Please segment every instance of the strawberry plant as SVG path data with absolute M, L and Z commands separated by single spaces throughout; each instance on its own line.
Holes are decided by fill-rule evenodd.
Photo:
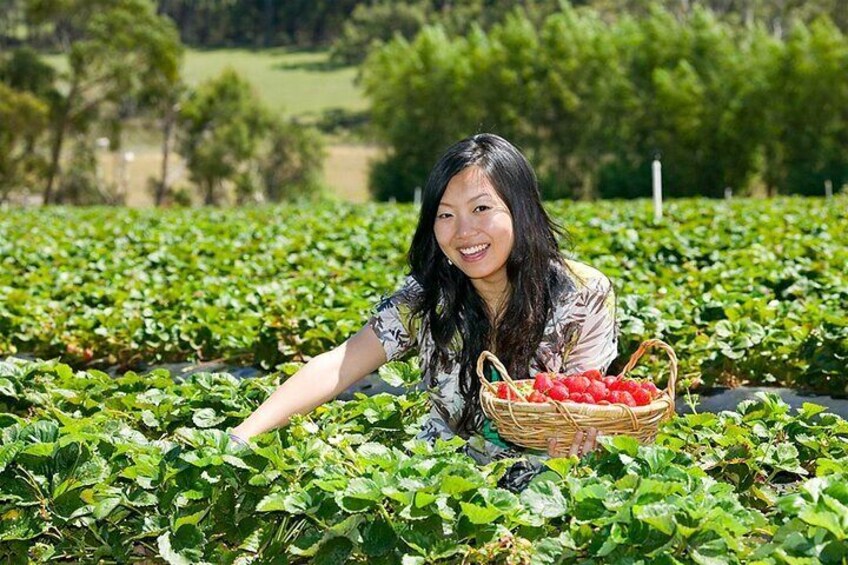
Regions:
M 292 370 L 242 382 L 224 373 L 198 374 L 180 381 L 162 370 L 146 375 L 128 373 L 114 379 L 97 371 L 75 371 L 66 364 L 9 359 L 0 363 L 0 559 L 11 562 L 103 562 L 458 563 L 508 562 L 554 564 L 612 562 L 722 563 L 841 562 L 845 557 L 845 483 L 848 478 L 848 423 L 809 403 L 795 414 L 775 395 L 762 395 L 729 413 L 686 415 L 662 426 L 656 445 L 642 446 L 626 436 L 601 439 L 601 450 L 583 459 L 553 459 L 521 494 L 496 487 L 511 460 L 479 466 L 463 452 L 463 439 L 428 443 L 414 438 L 427 412 L 426 393 L 414 391 L 395 397 L 386 394 L 324 405 L 308 417 L 296 417 L 288 428 L 259 436 L 249 449 L 231 443 L 224 429 L 248 413 Z M 385 373 L 387 378 L 412 380 L 416 367 L 397 362 Z
M 238 364 L 253 363 L 269 369 L 283 362 L 304 360 L 334 346 L 359 329 L 380 297 L 395 290 L 404 276 L 404 258 L 416 220 L 416 210 L 410 205 L 325 203 L 228 210 L 152 210 L 60 208 L 0 211 L 0 354 L 25 354 L 43 358 L 59 358 L 75 367 L 132 369 L 167 361 L 225 359 Z M 843 265 L 848 264 L 848 208 L 843 199 L 780 198 L 763 201 L 674 200 L 666 204 L 664 222 L 653 224 L 648 202 L 548 203 L 550 215 L 565 222 L 574 242 L 573 256 L 609 275 L 615 287 L 621 331 L 620 358 L 612 365 L 615 371 L 646 338 L 660 338 L 672 345 L 680 358 L 682 384 L 779 384 L 833 394 L 846 394 L 844 367 L 848 352 L 848 279 Z M 662 363 L 641 370 L 661 372 Z

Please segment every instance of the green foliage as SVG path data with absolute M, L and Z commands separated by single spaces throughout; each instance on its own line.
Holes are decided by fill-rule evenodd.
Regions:
M 276 375 L 240 381 L 225 373 L 201 373 L 178 381 L 162 369 L 144 376 L 129 372 L 114 379 L 99 371 L 75 372 L 64 364 L 7 359 L 0 364 L 0 555 L 12 561 L 164 560 L 170 563 L 254 561 L 336 563 L 341 562 L 539 563 L 650 562 L 685 563 L 780 563 L 795 558 L 837 564 L 845 557 L 845 481 L 848 475 L 848 423 L 809 404 L 795 415 L 774 395 L 763 395 L 731 412 L 683 416 L 663 427 L 657 445 L 640 446 L 629 437 L 603 438 L 601 451 L 583 459 L 556 459 L 519 495 L 496 487 L 511 460 L 480 466 L 462 452 L 463 440 L 427 442 L 414 439 L 427 412 L 426 393 L 414 392 L 395 397 L 386 394 L 323 405 L 308 417 L 297 416 L 287 428 L 257 437 L 248 449 L 232 443 L 222 430 L 239 421 L 267 397 L 284 376 Z M 736 468 L 750 469 L 756 480 L 741 483 Z M 416 367 L 395 365 L 398 373 L 417 373 Z M 733 446 L 754 446 L 755 451 L 733 450 Z
M 206 204 L 216 204 L 220 198 L 224 182 L 232 180 L 239 174 L 244 172 L 244 168 L 255 155 L 261 140 L 266 134 L 271 124 L 271 118 L 267 111 L 259 102 L 250 84 L 233 69 L 227 69 L 217 77 L 201 85 L 187 97 L 180 110 L 179 151 L 186 160 L 193 180 L 200 188 Z
M 323 158 L 323 145 L 316 133 L 293 122 L 287 123 L 273 118 L 268 110 L 259 100 L 251 85 L 234 70 L 228 68 L 221 75 L 202 84 L 188 95 L 180 109 L 178 138 L 180 153 L 186 158 L 192 178 L 201 189 L 205 204 L 218 204 L 224 196 L 226 185 L 230 183 L 235 186 L 237 202 L 241 203 L 261 199 L 276 201 L 302 196 L 312 196 L 320 189 L 319 174 Z
M 118 2 L 79 0 L 31 0 L 26 4 L 27 18 L 32 24 L 53 28 L 58 36 L 58 48 L 67 58 L 67 72 L 61 74 L 61 82 L 51 102 L 51 134 L 48 167 L 43 195 L 44 204 L 71 200 L 72 194 L 102 192 L 95 179 L 87 182 L 87 191 L 78 186 L 81 176 L 75 173 L 68 179 L 62 179 L 62 165 L 66 143 L 70 135 L 78 135 L 76 154 L 82 154 L 94 145 L 85 137 L 95 122 L 104 123 L 111 133 L 113 147 L 120 147 L 121 115 L 123 106 L 134 102 L 155 100 L 174 88 L 177 81 L 181 54 L 181 45 L 173 24 L 156 13 L 153 3 L 148 0 L 122 0 Z M 109 203 L 118 200 L 117 195 L 108 194 L 104 200 Z M 59 183 L 72 190 L 56 190 Z
M 46 103 L 31 93 L 18 91 L 0 82 L 0 202 L 4 202 L 11 191 L 25 187 L 30 183 L 37 183 L 45 169 L 45 161 L 32 151 L 32 147 L 37 139 L 41 137 L 47 126 L 49 109 Z
M 357 4 L 349 20 L 345 22 L 340 35 L 333 44 L 329 59 L 340 64 L 357 64 L 362 62 L 370 50 L 381 45 L 396 35 L 409 39 L 413 38 L 427 22 L 427 7 L 422 3 L 403 3 L 388 2 L 371 5 L 367 4 Z
M 680 15 L 654 5 L 641 17 L 604 18 L 592 9 L 563 8 L 538 20 L 517 9 L 488 29 L 456 35 L 439 23 L 425 28 L 412 41 L 398 37 L 372 52 L 363 67 L 363 87 L 371 103 L 376 135 L 391 148 L 386 158 L 373 166 L 372 189 L 377 197 L 411 200 L 415 187 L 424 183 L 428 167 L 448 144 L 481 130 L 500 133 L 524 149 L 537 168 L 544 192 L 550 197 L 632 197 L 649 195 L 649 163 L 658 152 L 664 158 L 664 193 L 673 196 L 721 196 L 729 185 L 737 194 L 757 189 L 775 193 L 821 194 L 825 178 L 839 186 L 846 181 L 848 121 L 844 113 L 848 105 L 848 38 L 825 18 L 808 25 L 798 22 L 786 39 L 775 38 L 759 26 L 741 27 L 697 6 Z
M 320 203 L 225 211 L 209 210 L 147 211 L 61 208 L 0 213 L 0 354 L 25 353 L 45 358 L 61 357 L 76 364 L 136 366 L 140 361 L 176 361 L 224 358 L 272 367 L 283 361 L 307 359 L 338 345 L 362 327 L 379 297 L 396 289 L 405 272 L 405 255 L 418 216 L 411 206 Z M 844 366 L 848 351 L 848 314 L 845 307 L 848 236 L 844 198 L 831 200 L 794 198 L 721 202 L 699 200 L 667 202 L 663 224 L 654 224 L 649 202 L 577 204 L 558 202 L 548 204 L 549 215 L 566 226 L 576 244 L 573 257 L 600 269 L 612 279 L 617 295 L 621 355 L 612 368 L 618 370 L 642 340 L 657 337 L 671 344 L 679 356 L 684 383 L 722 384 L 743 382 L 790 385 L 833 394 L 846 394 Z M 667 374 L 667 365 L 659 357 L 653 364 L 646 359 L 645 370 Z

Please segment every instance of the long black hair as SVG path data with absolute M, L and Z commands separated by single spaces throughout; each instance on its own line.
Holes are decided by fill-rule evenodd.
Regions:
M 438 372 L 448 370 L 454 355 L 460 364 L 459 389 L 465 402 L 456 432 L 465 437 L 479 431 L 482 421 L 479 399 L 480 384 L 476 376 L 476 360 L 484 349 L 492 349 L 514 378 L 526 378 L 528 368 L 543 337 L 546 322 L 555 299 L 552 293 L 561 286 L 557 278 L 562 272 L 563 260 L 558 248 L 558 238 L 565 238 L 565 232 L 550 219 L 542 205 L 536 176 L 528 161 L 516 147 L 499 136 L 485 133 L 466 138 L 447 149 L 432 169 L 423 192 L 419 221 L 408 255 L 411 274 L 422 286 L 420 298 L 412 307 L 412 314 L 420 317 L 429 330 L 435 343 L 435 352 L 425 369 L 433 379 Z M 456 175 L 472 165 L 480 169 L 506 204 L 512 217 L 514 242 L 506 264 L 510 291 L 505 310 L 494 328 L 481 298 L 466 275 L 455 266 L 451 266 L 437 243 L 434 228 L 438 207 L 449 182 Z

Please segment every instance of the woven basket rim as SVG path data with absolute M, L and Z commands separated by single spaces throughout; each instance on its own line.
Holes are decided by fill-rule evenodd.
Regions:
M 501 399 L 487 390 L 482 389 L 480 393 L 488 396 L 490 401 L 497 407 L 506 407 L 511 404 L 514 412 L 531 414 L 557 412 L 556 403 L 564 406 L 572 413 L 592 414 L 616 416 L 621 414 L 623 410 L 630 409 L 636 416 L 648 414 L 658 411 L 667 411 L 672 402 L 665 390 L 661 391 L 661 396 L 653 400 L 650 404 L 630 407 L 620 403 L 605 405 L 578 403 L 570 401 L 558 401 L 550 399 L 543 403 L 524 402 L 518 399 L 512 400 Z M 518 383 L 522 381 L 514 381 Z

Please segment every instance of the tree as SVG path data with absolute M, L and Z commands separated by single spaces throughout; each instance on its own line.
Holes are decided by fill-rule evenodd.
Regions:
M 51 106 L 59 96 L 55 86 L 55 70 L 43 61 L 34 51 L 26 47 L 13 50 L 5 56 L 0 55 L 0 201 L 6 200 L 13 189 L 29 192 L 43 181 L 48 168 L 39 146 L 45 136 L 48 126 Z
M 226 69 L 221 75 L 202 84 L 186 98 L 180 109 L 178 142 L 180 154 L 185 158 L 193 180 L 200 188 L 206 205 L 216 205 L 220 200 L 226 182 L 235 180 L 246 172 L 250 162 L 256 155 L 261 143 L 272 125 L 269 112 L 264 108 L 248 82 L 232 69 Z
M 13 189 L 29 190 L 30 183 L 35 182 L 44 171 L 45 163 L 34 150 L 35 141 L 44 131 L 48 122 L 49 108 L 46 103 L 30 93 L 16 91 L 0 81 L 0 202 L 5 202 Z
M 305 128 L 295 123 L 276 120 L 271 124 L 264 152 L 259 159 L 258 168 L 265 199 L 274 202 L 303 197 L 312 197 L 321 193 L 321 185 L 320 176 L 325 153 L 321 138 L 315 130 Z
M 848 180 L 848 72 L 848 40 L 827 18 L 814 22 L 811 26 L 799 25 L 794 28 L 770 70 L 771 93 L 768 109 L 769 135 L 765 153 L 766 157 L 764 176 L 770 194 L 787 193 L 822 194 L 824 180 L 831 180 L 837 187 Z
M 29 21 L 54 28 L 59 40 L 58 45 L 68 57 L 69 69 L 64 77 L 65 93 L 53 108 L 51 148 L 48 173 L 43 195 L 44 205 L 52 203 L 56 180 L 61 171 L 60 165 L 66 136 L 73 131 L 84 131 L 108 103 L 117 106 L 120 101 L 136 96 L 151 85 L 174 84 L 178 80 L 181 47 L 176 30 L 170 20 L 157 15 L 150 0 L 30 0 L 27 8 Z

